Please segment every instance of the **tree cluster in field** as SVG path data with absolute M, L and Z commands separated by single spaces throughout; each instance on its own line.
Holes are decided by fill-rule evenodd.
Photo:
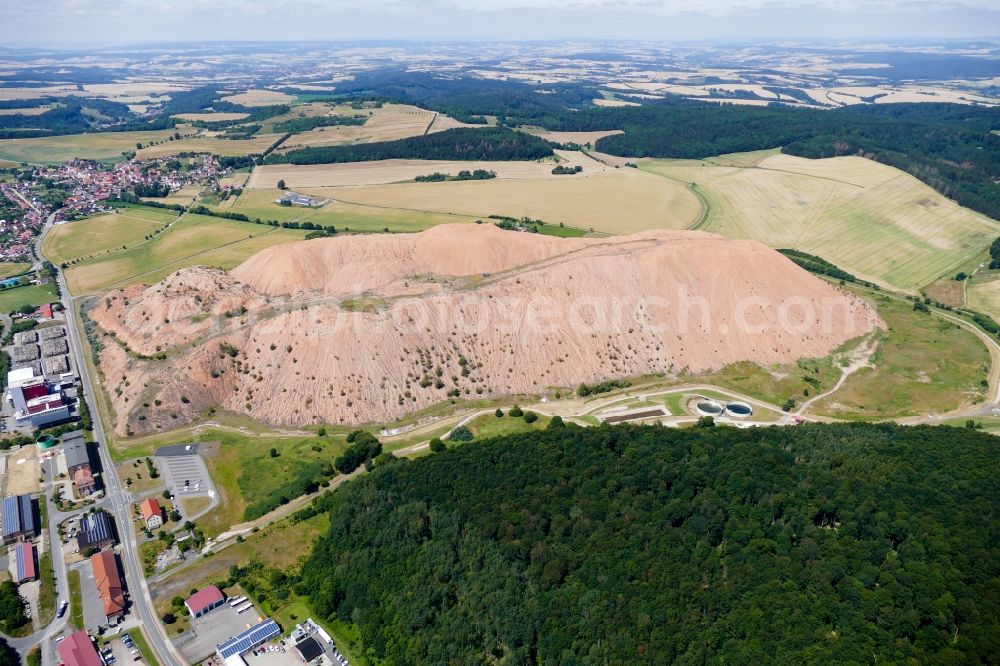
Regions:
M 1000 268 L 1000 238 L 996 238 L 992 243 L 989 250 L 990 257 L 989 268 L 992 269 L 996 269 Z
M 477 169 L 472 171 L 466 170 L 460 170 L 457 175 L 452 176 L 448 174 L 437 172 L 426 175 L 419 175 L 414 178 L 415 182 L 438 182 L 453 181 L 484 180 L 493 179 L 497 177 L 496 171 L 482 169 Z
M 343 474 L 349 474 L 367 461 L 377 457 L 382 453 L 382 444 L 373 434 L 363 430 L 356 430 L 347 436 L 348 448 L 334 461 L 334 467 Z
M 31 621 L 26 614 L 22 598 L 19 593 L 17 585 L 11 580 L 0 582 L 0 627 L 8 635 Z
M 576 165 L 572 167 L 560 165 L 558 165 L 550 171 L 554 175 L 573 175 L 582 172 L 583 169 L 581 165 Z
M 498 221 L 493 224 L 499 228 L 508 231 L 517 231 L 535 233 L 539 233 L 539 227 L 544 226 L 545 222 L 539 219 L 535 219 L 525 216 L 521 218 L 516 218 L 508 216 L 493 214 L 487 217 Z
M 135 205 L 139 205 L 153 208 L 166 209 L 182 212 L 186 209 L 182 204 L 165 204 L 161 202 L 149 201 L 143 201 L 136 194 L 124 191 L 119 194 L 117 198 L 106 200 L 109 205 L 113 206 L 117 203 L 123 203 Z
M 616 380 L 608 380 L 594 384 L 581 383 L 577 389 L 577 396 L 584 397 L 596 394 L 606 393 L 616 389 L 626 388 L 632 385 L 630 381 L 622 379 Z
M 0 666 L 21 666 L 21 659 L 19 654 L 4 638 L 0 638 Z M 40 647 L 35 646 L 26 656 L 26 661 L 29 666 L 41 666 L 41 652 Z
M 170 194 L 170 187 L 164 183 L 157 181 L 150 183 L 136 183 L 133 187 L 133 194 L 137 197 L 164 198 Z
M 258 107 L 248 107 L 227 103 L 216 102 L 211 107 L 213 111 L 224 112 L 247 113 L 246 117 L 238 119 L 214 121 L 209 120 L 189 121 L 195 127 L 211 130 L 247 131 L 249 126 L 256 126 L 258 131 L 261 127 L 260 123 L 271 118 L 289 113 L 290 107 L 286 105 L 277 105 Z
M 262 128 L 262 124 L 251 124 L 249 125 L 242 125 L 228 129 L 218 135 L 218 138 L 230 140 L 247 140 L 252 139 L 255 134 Z
M 423 159 L 479 161 L 537 160 L 552 154 L 552 148 L 547 142 L 535 136 L 501 127 L 482 128 L 455 128 L 431 134 L 384 142 L 362 143 L 348 145 L 308 147 L 272 155 L 267 159 L 268 163 L 312 164 L 370 161 L 389 159 Z
M 316 500 L 311 512 L 329 511 L 330 529 L 297 575 L 280 573 L 286 589 L 309 595 L 312 608 L 324 619 L 356 624 L 366 651 L 384 663 L 481 663 L 484 654 L 501 663 L 890 663 L 987 664 L 995 657 L 1000 601 L 995 594 L 1000 548 L 994 536 L 997 499 L 994 478 L 1000 455 L 991 435 L 964 428 L 859 424 L 819 424 L 780 428 L 738 429 L 718 426 L 677 430 L 654 426 L 565 427 L 468 444 L 412 461 L 397 461 Z
M 839 268 L 821 257 L 794 249 L 779 249 L 778 251 L 799 266 L 813 273 L 830 277 L 844 282 L 855 283 L 874 288 L 874 283 L 859 279 L 852 274 Z
M 333 126 L 358 126 L 363 125 L 369 120 L 367 116 L 335 116 L 322 116 L 295 118 L 288 120 L 278 122 L 274 124 L 274 132 L 281 132 L 300 133 L 311 131 L 318 128 Z

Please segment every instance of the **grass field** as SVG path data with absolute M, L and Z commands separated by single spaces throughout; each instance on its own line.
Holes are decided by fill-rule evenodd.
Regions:
M 304 188 L 305 193 L 335 198 L 349 203 L 442 213 L 455 213 L 479 218 L 494 214 L 541 219 L 548 223 L 565 225 L 614 234 L 627 234 L 657 228 L 681 229 L 689 227 L 700 218 L 701 204 L 695 195 L 683 184 L 633 169 L 610 169 L 592 175 L 558 176 L 430 183 L 404 183 L 341 188 Z
M 992 417 L 979 417 L 972 419 L 976 428 L 985 432 L 996 435 L 1000 435 L 1000 418 Z M 963 418 L 944 420 L 944 424 L 956 427 L 967 427 L 967 423 L 969 419 Z
M 478 417 L 468 424 L 469 429 L 473 432 L 477 439 L 482 439 L 507 435 L 535 430 L 542 430 L 548 425 L 550 418 L 538 414 L 538 418 L 534 423 L 528 424 L 520 417 L 513 417 L 506 414 L 501 418 L 491 414 Z
M 136 143 L 148 144 L 152 141 L 164 141 L 176 130 L 158 130 L 138 132 L 110 132 L 34 138 L 0 140 L 0 158 L 18 162 L 25 162 L 39 164 L 59 164 L 75 158 L 99 160 L 114 160 L 121 159 L 121 152 L 135 150 Z
M 941 413 L 983 400 L 985 389 L 981 382 L 986 379 L 989 365 L 989 354 L 982 342 L 972 333 L 940 318 L 929 314 L 914 312 L 910 303 L 899 301 L 883 294 L 861 294 L 876 306 L 888 329 L 871 361 L 872 367 L 863 368 L 852 374 L 837 392 L 812 406 L 812 413 L 846 419 L 880 419 L 902 416 Z
M 307 221 L 325 226 L 334 225 L 338 230 L 363 231 L 381 231 L 387 227 L 394 232 L 406 232 L 419 231 L 442 223 L 471 222 L 476 218 L 469 216 L 402 210 L 378 206 L 358 205 L 334 201 L 320 208 L 289 207 L 277 205 L 274 201 L 281 195 L 279 190 L 245 190 L 241 196 L 214 207 L 219 210 L 246 214 L 250 219 L 276 220 L 280 222 Z
M 859 157 L 810 160 L 760 151 L 743 156 L 731 155 L 707 161 L 641 160 L 641 169 L 694 185 L 710 205 L 706 221 L 698 228 L 737 238 L 753 238 L 771 246 L 794 248 L 817 254 L 848 271 L 903 290 L 914 291 L 944 276 L 949 276 L 979 254 L 1000 232 L 998 223 L 955 204 L 906 173 Z
M 4 279 L 10 277 L 19 275 L 27 271 L 31 267 L 31 263 L 13 262 L 0 262 L 0 279 Z
M 39 598 L 39 615 L 38 619 L 40 626 L 47 626 L 52 620 L 55 614 L 57 601 L 56 596 L 56 583 L 51 551 L 47 550 L 39 559 L 38 566 L 38 571 L 40 583 Z M 43 516 L 42 524 L 46 524 Z M 44 505 L 44 500 L 39 503 Z
M 967 304 L 969 308 L 991 315 L 995 319 L 1000 317 L 1000 272 L 988 272 L 984 274 L 978 274 L 972 278 L 967 286 Z
M 304 238 L 305 231 L 280 229 L 206 216 L 186 215 L 162 234 L 125 250 L 82 262 L 66 269 L 67 284 L 72 293 L 81 294 L 137 282 L 152 283 L 185 266 L 202 265 L 230 269 L 264 248 Z
M 118 212 L 105 214 L 57 225 L 50 229 L 42 243 L 42 253 L 48 260 L 57 265 L 86 257 L 93 257 L 142 242 L 145 236 L 176 219 L 179 215 L 174 211 L 142 207 L 127 207 Z
M 116 455 L 133 457 L 148 455 L 155 447 L 182 442 L 203 442 L 202 450 L 213 481 L 220 493 L 221 504 L 196 522 L 210 536 L 214 536 L 236 524 L 244 522 L 247 509 L 263 508 L 271 501 L 283 495 L 290 500 L 302 493 L 294 492 L 298 478 L 307 478 L 326 463 L 332 463 L 346 445 L 344 435 L 312 436 L 286 436 L 264 433 L 257 437 L 213 427 L 194 431 L 185 429 L 137 440 L 121 442 Z M 269 455 L 272 448 L 278 452 L 276 458 Z
M 70 607 L 68 621 L 70 625 L 77 629 L 82 629 L 84 626 L 84 620 L 83 603 L 81 585 L 81 575 L 79 570 L 69 570 L 67 574 L 69 587 Z
M 0 290 L 0 312 L 8 313 L 19 309 L 25 305 L 38 306 L 44 303 L 50 303 L 57 300 L 56 287 L 54 282 L 42 285 L 30 285 Z

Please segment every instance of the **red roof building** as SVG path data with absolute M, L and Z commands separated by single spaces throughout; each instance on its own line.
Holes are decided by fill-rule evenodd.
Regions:
M 15 548 L 15 558 L 17 582 L 19 584 L 37 579 L 37 572 L 34 555 L 34 547 L 31 542 L 27 541 L 18 544 Z
M 38 310 L 42 318 L 51 319 L 53 318 L 53 312 L 51 304 L 47 303 L 40 306 Z
M 220 591 L 218 587 L 211 585 L 200 590 L 186 600 L 185 604 L 192 617 L 198 618 L 221 605 L 225 602 L 225 595 Z
M 103 662 L 99 656 L 90 636 L 83 630 L 79 630 L 59 642 L 57 646 L 57 652 L 64 666 L 103 666 Z
M 124 590 L 118 568 L 117 560 L 113 551 L 105 550 L 93 555 L 90 559 L 96 586 L 103 603 L 105 616 L 109 620 L 120 618 L 125 612 L 125 599 Z
M 140 509 L 142 517 L 146 524 L 147 529 L 152 530 L 162 526 L 163 522 L 162 510 L 157 501 L 153 498 L 147 498 L 140 503 Z

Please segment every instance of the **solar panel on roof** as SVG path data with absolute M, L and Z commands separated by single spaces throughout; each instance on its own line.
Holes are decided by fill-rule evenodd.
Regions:
M 19 511 L 18 498 L 15 496 L 8 496 L 3 499 L 3 535 L 6 536 L 19 532 L 21 523 Z
M 232 656 L 245 653 L 264 642 L 280 635 L 280 628 L 274 620 L 269 619 L 254 626 L 240 634 L 218 645 L 217 649 L 220 657 L 224 660 Z
M 23 495 L 18 497 L 19 501 L 22 525 L 22 530 L 28 532 L 34 532 L 34 519 L 31 498 L 27 495 Z

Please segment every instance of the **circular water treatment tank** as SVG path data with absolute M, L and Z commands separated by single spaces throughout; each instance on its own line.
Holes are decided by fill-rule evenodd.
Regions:
M 723 413 L 724 409 L 720 403 L 710 400 L 700 400 L 695 404 L 695 409 L 698 414 L 702 416 L 717 416 Z
M 751 416 L 753 412 L 752 406 L 747 403 L 740 401 L 733 401 L 726 404 L 725 411 L 727 415 L 738 418 L 745 418 Z

